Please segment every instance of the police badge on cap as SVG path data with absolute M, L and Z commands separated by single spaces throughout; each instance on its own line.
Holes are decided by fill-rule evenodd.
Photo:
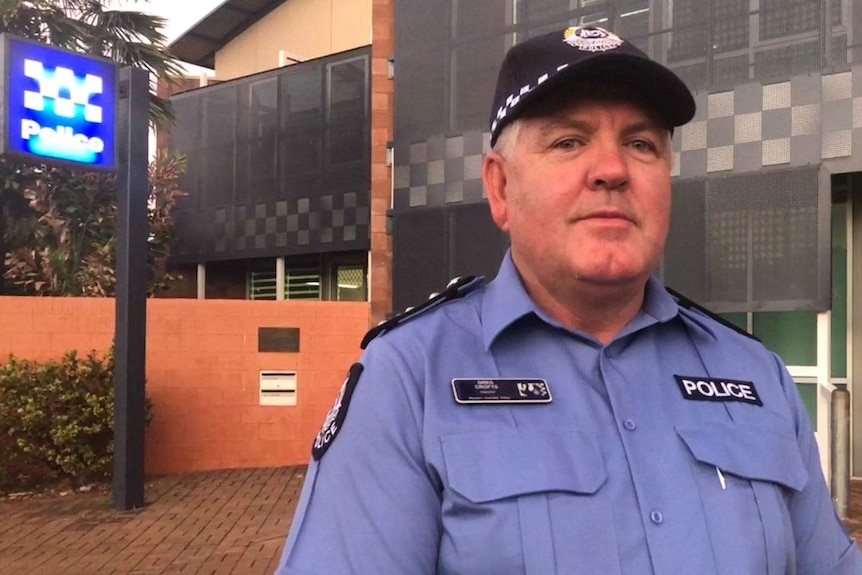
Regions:
M 593 52 L 602 52 L 620 47 L 624 42 L 619 36 L 600 27 L 570 27 L 564 31 L 564 41 L 571 46 L 584 51 Z

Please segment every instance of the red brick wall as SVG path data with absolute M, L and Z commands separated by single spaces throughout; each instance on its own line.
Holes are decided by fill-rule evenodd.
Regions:
M 391 169 L 387 164 L 387 142 L 394 140 L 394 83 L 388 76 L 388 58 L 394 55 L 394 0 L 372 0 L 372 120 L 371 124 L 372 134 L 371 152 L 372 156 L 371 231 L 371 257 L 370 284 L 372 325 L 379 323 L 392 311 L 392 238 L 386 232 L 386 212 L 390 208 L 392 183 Z
M 229 468 L 290 465 L 308 462 L 312 440 L 334 399 L 351 363 L 359 357 L 359 343 L 369 324 L 369 303 L 331 302 L 289 302 L 168 299 L 148 300 L 147 394 L 153 402 L 153 421 L 146 434 L 146 468 L 148 475 Z M 56 358 L 73 349 L 83 352 L 108 349 L 113 338 L 114 306 L 113 299 L 0 297 L 0 355 L 40 360 Z M 260 370 L 292 370 L 297 372 L 297 407 L 260 407 L 258 402 Z M 258 327 L 298 327 L 300 331 L 300 353 L 257 353 Z

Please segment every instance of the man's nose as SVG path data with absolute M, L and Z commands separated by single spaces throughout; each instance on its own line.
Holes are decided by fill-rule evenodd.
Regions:
M 589 173 L 588 184 L 591 189 L 598 191 L 602 190 L 609 191 L 621 191 L 628 182 L 628 166 L 626 162 L 624 146 L 616 143 L 607 143 L 595 142 L 593 150 L 592 165 Z

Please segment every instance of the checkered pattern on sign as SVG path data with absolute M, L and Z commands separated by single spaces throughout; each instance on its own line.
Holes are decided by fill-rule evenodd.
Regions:
M 44 111 L 48 100 L 52 102 L 54 114 L 66 118 L 75 118 L 78 114 L 78 108 L 82 109 L 84 118 L 87 122 L 102 123 L 103 112 L 102 108 L 90 102 L 92 96 L 103 93 L 103 83 L 100 77 L 88 74 L 81 78 L 77 77 L 72 69 L 59 66 L 52 70 L 46 69 L 41 62 L 29 59 L 24 61 L 24 74 L 38 83 L 39 91 L 24 91 L 24 104 L 26 108 L 36 111 Z

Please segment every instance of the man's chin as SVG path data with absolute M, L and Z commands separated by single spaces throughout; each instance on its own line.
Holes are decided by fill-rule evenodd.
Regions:
M 629 288 L 634 285 L 645 284 L 651 273 L 640 271 L 636 272 L 632 271 L 616 271 L 593 272 L 577 274 L 577 279 L 583 283 L 607 289 L 618 288 Z

